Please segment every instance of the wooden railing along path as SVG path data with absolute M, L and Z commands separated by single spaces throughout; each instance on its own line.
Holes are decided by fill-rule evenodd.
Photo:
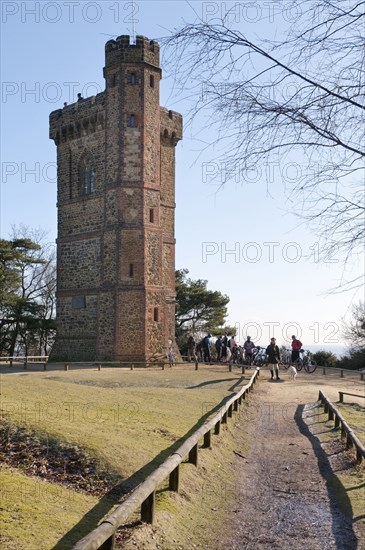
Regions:
M 169 490 L 178 492 L 180 483 L 180 466 L 184 457 L 188 455 L 188 462 L 197 465 L 198 459 L 199 441 L 203 438 L 203 447 L 210 448 L 212 441 L 212 431 L 216 435 L 220 434 L 221 424 L 226 424 L 233 415 L 233 411 L 237 411 L 239 406 L 252 389 L 259 375 L 259 369 L 256 369 L 249 381 L 239 392 L 225 403 L 214 417 L 199 428 L 171 455 L 139 485 L 121 505 L 102 521 L 100 525 L 76 544 L 72 550 L 96 550 L 100 549 L 107 550 L 114 548 L 115 532 L 119 527 L 127 522 L 132 513 L 140 507 L 141 520 L 148 523 L 153 523 L 156 491 L 159 485 L 168 477 L 169 481 Z
M 341 436 L 342 438 L 346 437 L 346 448 L 355 447 L 356 451 L 356 459 L 360 464 L 365 457 L 365 448 L 358 438 L 354 432 L 347 423 L 342 414 L 338 410 L 331 402 L 322 390 L 320 390 L 318 399 L 324 407 L 324 412 L 328 414 L 328 420 L 334 420 L 335 428 L 341 427 Z
M 5 364 L 9 363 L 11 368 L 13 365 L 13 363 L 19 363 L 24 365 L 24 369 L 27 369 L 28 364 L 34 363 L 39 364 L 44 364 L 45 369 L 48 361 L 48 356 L 10 356 L 0 357 L 0 363 L 5 363 Z

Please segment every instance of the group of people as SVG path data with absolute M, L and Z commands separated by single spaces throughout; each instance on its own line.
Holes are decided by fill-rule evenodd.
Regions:
M 257 349 L 249 335 L 242 346 L 238 345 L 234 336 L 228 337 L 227 332 L 223 336 L 219 336 L 215 342 L 217 361 L 225 363 L 230 362 L 236 363 L 240 353 L 251 365 L 255 348 Z M 206 363 L 212 364 L 211 343 L 212 334 L 208 333 L 201 341 L 197 343 L 192 335 L 188 338 L 188 360 L 198 362 L 198 357 Z M 280 350 L 276 343 L 276 338 L 272 337 L 266 349 L 266 360 L 273 380 L 275 373 L 276 380 L 280 380 L 279 373 L 279 364 L 281 360 Z M 291 362 L 294 363 L 299 357 L 299 353 L 303 343 L 292 334 L 292 343 Z
M 230 362 L 237 363 L 240 356 L 247 359 L 253 356 L 253 351 L 255 348 L 255 344 L 251 341 L 251 337 L 249 335 L 243 346 L 238 345 L 234 336 L 229 337 L 226 332 L 224 335 L 217 338 L 215 342 L 216 361 L 225 363 Z M 201 341 L 197 343 L 193 336 L 189 336 L 188 343 L 188 359 L 190 363 L 193 359 L 195 362 L 199 359 L 207 363 L 212 363 L 211 335 L 209 332 Z

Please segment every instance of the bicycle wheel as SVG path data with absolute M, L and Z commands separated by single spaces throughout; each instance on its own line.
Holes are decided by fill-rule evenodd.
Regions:
M 317 364 L 315 360 L 309 359 L 305 366 L 305 368 L 306 372 L 311 373 L 312 373 L 316 370 L 317 366 Z
M 298 372 L 302 370 L 303 366 L 303 361 L 300 359 L 296 359 L 298 360 L 294 361 L 293 365 L 294 365 Z

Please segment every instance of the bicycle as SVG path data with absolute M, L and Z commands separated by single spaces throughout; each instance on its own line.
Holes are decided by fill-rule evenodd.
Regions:
M 253 365 L 258 366 L 260 367 L 264 365 L 266 361 L 266 353 L 264 348 L 259 346 L 258 346 L 254 349 L 256 349 L 256 353 L 254 350 L 253 357 Z
M 304 366 L 304 370 L 308 373 L 312 373 L 316 370 L 318 365 L 317 365 L 316 361 L 311 358 L 311 353 L 308 351 L 302 349 L 298 351 L 301 354 L 299 358 L 294 361 L 293 366 L 295 366 L 298 372 L 301 371 Z
M 284 355 L 282 363 L 284 367 L 286 370 L 292 365 L 291 358 L 291 350 L 287 348 L 285 350 L 285 355 Z

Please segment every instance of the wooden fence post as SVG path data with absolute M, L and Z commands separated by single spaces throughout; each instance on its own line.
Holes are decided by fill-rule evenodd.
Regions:
M 67 371 L 69 370 L 69 365 L 67 364 L 64 365 L 64 370 Z
M 233 413 L 233 411 L 232 413 L 233 409 L 232 404 L 228 407 L 228 417 L 230 417 L 231 418 Z
M 101 364 L 98 364 L 98 371 L 101 371 Z
M 245 366 L 243 363 L 241 373 L 244 374 L 245 374 Z
M 198 362 L 196 359 L 195 365 L 195 369 L 197 372 L 198 368 Z
M 196 467 L 198 463 L 198 443 L 194 445 L 190 451 L 189 454 L 188 462 L 194 464 Z
M 221 423 L 219 420 L 215 425 L 214 431 L 215 435 L 219 435 L 220 433 L 220 429 Z
M 236 399 L 233 404 L 233 410 L 236 411 L 238 410 L 238 399 Z
M 204 447 L 206 448 L 210 448 L 211 446 L 211 430 L 210 430 L 204 434 Z
M 171 491 L 178 492 L 179 490 L 179 465 L 170 473 L 169 480 L 169 490 Z
M 115 547 L 115 534 L 113 534 L 112 537 L 111 537 L 104 542 L 99 548 L 99 550 L 113 550 Z
M 340 377 L 342 377 L 343 379 L 344 375 L 343 370 L 342 368 L 341 371 Z
M 227 422 L 227 411 L 223 414 L 222 418 L 221 422 L 223 423 L 221 424 L 226 424 Z
M 333 420 L 334 416 L 334 413 L 331 407 L 329 407 L 328 410 L 328 420 Z
M 326 370 L 323 366 L 323 375 L 326 375 Z
M 27 369 L 28 365 L 28 358 L 26 355 L 24 363 L 24 369 Z
M 155 504 L 155 491 L 153 491 L 142 504 L 141 507 L 141 520 L 146 523 L 153 524 L 154 520 Z

